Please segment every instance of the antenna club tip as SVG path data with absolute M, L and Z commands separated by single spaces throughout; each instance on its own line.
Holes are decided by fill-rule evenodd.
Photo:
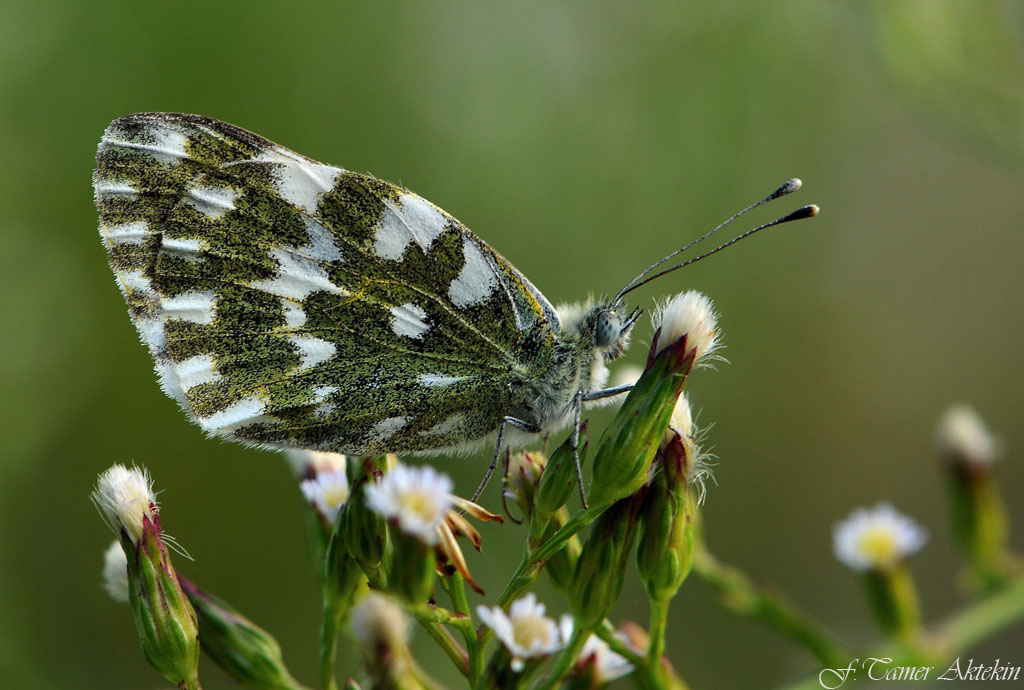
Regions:
M 800 189 L 802 185 L 802 181 L 798 178 L 792 178 L 781 185 L 770 195 L 764 201 L 770 201 L 794 192 Z
M 813 217 L 817 216 L 820 212 L 820 207 L 816 205 L 812 204 L 812 205 L 807 206 L 808 212 L 807 210 L 808 216 L 806 217 Z

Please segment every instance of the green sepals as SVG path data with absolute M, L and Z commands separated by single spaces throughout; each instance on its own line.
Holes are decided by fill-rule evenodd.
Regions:
M 564 547 L 560 549 L 546 561 L 544 569 L 560 592 L 566 593 L 571 584 L 581 549 L 579 537 L 575 535 L 567 540 Z M 560 510 L 549 523 L 545 532 L 539 543 L 543 543 L 550 538 L 559 529 L 564 526 L 567 521 L 566 511 Z
M 695 350 L 688 347 L 685 336 L 667 346 L 650 359 L 644 372 L 620 408 L 614 420 L 604 431 L 595 456 L 588 502 L 593 507 L 600 507 L 632 495 L 647 481 L 648 471 L 670 421 L 673 410 L 694 362 Z
M 421 604 L 428 601 L 432 593 L 436 571 L 436 565 L 433 546 L 427 544 L 420 539 L 392 525 L 390 539 L 392 543 L 391 558 L 387 572 L 387 590 L 401 599 L 411 604 Z
M 1005 508 L 994 476 L 989 465 L 961 463 L 950 463 L 947 483 L 952 527 L 958 544 L 969 560 L 976 576 L 984 588 L 994 588 L 1005 581 L 1007 575 L 1008 527 Z
M 580 553 L 569 589 L 568 596 L 577 631 L 593 631 L 606 617 L 617 600 L 621 590 L 628 560 L 633 546 L 640 509 L 643 501 L 643 491 L 617 502 L 603 512 L 593 525 Z
M 337 531 L 343 541 L 348 552 L 367 576 L 371 583 L 378 583 L 383 577 L 381 566 L 387 547 L 387 527 L 385 519 L 367 506 L 365 488 L 369 482 L 375 482 L 385 469 L 386 457 L 365 458 L 354 482 L 347 502 L 339 517 L 339 524 Z
M 653 600 L 667 600 L 674 596 L 691 570 L 695 540 L 695 526 L 696 504 L 685 469 L 689 464 L 686 444 L 674 433 L 659 453 L 657 462 L 660 470 L 652 479 L 646 495 L 640 518 L 641 530 L 636 559 L 637 567 L 649 598 Z
M 903 562 L 888 570 L 870 570 L 864 573 L 864 580 L 868 599 L 877 622 L 882 631 L 889 636 L 907 640 L 912 638 L 919 628 L 920 612 L 916 590 L 909 570 Z
M 576 485 L 577 475 L 571 435 L 551 456 L 540 478 L 534 504 L 534 523 L 545 527 L 558 510 L 565 506 L 571 496 Z M 588 444 L 584 444 L 579 450 L 580 463 L 583 464 Z M 586 430 L 586 422 L 580 432 L 582 437 Z
M 196 614 L 180 586 L 163 540 L 158 517 L 151 519 L 145 515 L 142 526 L 142 535 L 137 545 L 132 544 L 130 537 L 122 528 L 120 535 L 121 544 L 128 558 L 129 600 L 145 659 L 170 681 L 184 688 L 199 688 L 198 672 L 199 644 Z
M 193 583 L 184 578 L 178 578 L 196 613 L 202 649 L 218 666 L 244 687 L 256 690 L 298 690 L 303 688 L 290 674 L 285 666 L 280 648 L 276 640 L 267 632 L 252 622 L 226 602 L 200 589 Z

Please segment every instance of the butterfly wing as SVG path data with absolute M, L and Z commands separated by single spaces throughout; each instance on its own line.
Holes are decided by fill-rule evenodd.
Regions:
M 101 140 L 94 182 L 102 237 L 133 320 L 155 360 L 162 387 L 205 431 L 264 446 L 324 449 L 352 453 L 446 449 L 464 445 L 493 431 L 514 403 L 512 376 L 547 357 L 559 320 L 550 304 L 515 268 L 450 215 L 415 194 L 372 177 L 321 164 L 230 124 L 194 115 L 149 113 L 126 116 L 112 123 Z

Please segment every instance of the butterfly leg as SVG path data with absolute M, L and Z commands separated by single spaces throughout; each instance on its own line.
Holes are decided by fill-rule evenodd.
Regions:
M 578 485 L 582 507 L 585 509 L 589 507 L 586 498 L 583 484 L 583 480 L 581 464 L 579 456 L 579 441 L 582 431 L 582 405 L 585 395 L 582 391 L 577 391 L 574 397 L 573 405 L 575 409 L 574 414 L 574 427 L 572 437 L 572 446 Z
M 505 416 L 499 427 L 494 454 L 487 472 L 474 494 L 471 501 L 476 502 L 491 478 L 499 460 L 506 423 L 530 433 L 538 433 L 542 430 L 535 425 L 514 417 Z

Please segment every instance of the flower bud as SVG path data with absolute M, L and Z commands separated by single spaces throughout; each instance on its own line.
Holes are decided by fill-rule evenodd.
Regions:
M 663 601 L 673 597 L 691 570 L 693 556 L 696 503 L 684 468 L 686 464 L 686 447 L 681 436 L 676 436 L 660 450 L 658 461 L 660 470 L 655 474 L 646 495 L 640 517 L 641 533 L 636 556 L 637 567 L 650 600 Z
M 92 497 L 108 525 L 118 536 L 127 561 L 128 597 L 145 659 L 170 681 L 186 688 L 199 688 L 198 667 L 199 646 L 195 613 L 180 587 L 166 547 L 151 482 L 146 471 L 115 465 L 100 476 Z
M 196 612 L 202 649 L 215 663 L 242 686 L 256 690 L 296 690 L 301 687 L 290 674 L 285 666 L 280 648 L 276 640 L 267 632 L 252 622 L 226 602 L 203 591 L 185 578 L 179 578 L 183 589 Z
M 353 488 L 352 495 L 341 518 L 341 524 L 337 535 L 343 540 L 348 552 L 372 581 L 377 582 L 382 575 L 380 570 L 387 543 L 387 531 L 385 518 L 367 505 L 367 494 L 366 487 L 376 483 L 385 464 L 385 458 L 365 459 L 362 468 Z
M 144 655 L 149 662 L 171 682 L 189 687 L 198 687 L 198 661 L 199 653 L 198 628 L 195 613 L 181 589 L 164 543 L 158 517 L 153 522 L 144 516 L 141 538 L 128 559 L 129 599 Z M 127 552 L 131 545 L 129 539 L 122 533 L 122 546 Z
M 573 617 L 581 631 L 592 631 L 606 617 L 617 600 L 621 590 L 627 562 L 634 542 L 639 510 L 644 496 L 639 494 L 615 503 L 601 514 L 593 524 L 578 558 L 568 594 Z
M 572 437 L 566 439 L 552 455 L 548 462 L 540 479 L 535 502 L 535 523 L 545 525 L 559 509 L 563 507 L 572 495 L 577 479 L 577 474 L 572 444 Z M 584 459 L 587 445 L 579 449 L 580 463 Z M 585 427 L 581 431 L 581 436 L 585 431 Z
M 960 404 L 949 409 L 942 418 L 937 431 L 937 445 L 947 471 L 947 483 L 951 518 L 956 540 L 985 584 L 998 585 L 1008 560 L 1008 522 L 1005 508 L 992 467 L 999 454 L 998 444 L 976 412 L 968 406 Z
M 371 688 L 391 688 L 407 690 L 418 690 L 425 686 L 417 679 L 420 675 L 407 644 L 409 622 L 405 613 L 390 597 L 370 591 L 353 610 L 351 621 L 351 629 L 360 647 L 365 668 L 369 677 Z
M 687 376 L 693 365 L 696 350 L 688 345 L 686 335 L 671 343 L 667 343 L 656 352 L 654 347 L 647 368 L 619 409 L 615 418 L 603 433 L 594 458 L 591 487 L 587 500 L 592 507 L 599 507 L 632 495 L 646 482 L 650 465 L 660 445 Z
M 503 493 L 505 497 L 513 499 L 520 507 L 524 516 L 529 519 L 533 512 L 540 479 L 548 463 L 547 458 L 540 452 L 519 451 L 510 455 Z

